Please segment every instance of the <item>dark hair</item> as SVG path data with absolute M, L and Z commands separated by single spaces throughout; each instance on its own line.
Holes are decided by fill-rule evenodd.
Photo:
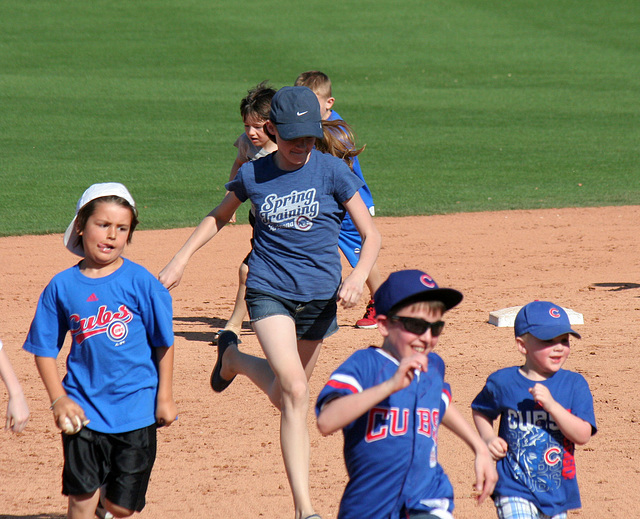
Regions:
M 355 137 L 351 128 L 344 120 L 334 120 L 330 121 L 322 120 L 323 134 L 323 139 L 316 139 L 316 148 L 323 153 L 328 153 L 344 160 L 351 169 L 353 168 L 353 159 L 363 151 L 366 145 L 356 149 Z
M 75 224 L 78 235 L 75 245 L 83 247 L 82 237 L 81 234 L 85 229 L 88 219 L 94 214 L 96 207 L 99 203 L 114 203 L 130 210 L 132 216 L 127 243 L 131 243 L 133 233 L 139 222 L 137 215 L 137 210 L 129 204 L 129 202 L 123 198 L 115 195 L 109 195 L 94 199 L 87 203 L 78 211 Z
M 298 76 L 293 86 L 305 86 L 311 89 L 316 95 L 320 95 L 327 98 L 332 97 L 332 87 L 330 78 L 325 73 L 315 70 L 304 72 Z
M 241 100 L 240 107 L 240 112 L 243 119 L 250 116 L 256 116 L 265 121 L 269 119 L 271 101 L 276 92 L 275 89 L 268 85 L 268 80 L 266 80 L 249 90 L 247 95 Z

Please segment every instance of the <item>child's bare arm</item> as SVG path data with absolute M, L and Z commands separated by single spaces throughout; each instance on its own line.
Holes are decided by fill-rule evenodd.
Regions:
M 354 224 L 362 239 L 362 244 L 360 256 L 356 266 L 343 282 L 339 291 L 338 298 L 343 307 L 347 308 L 355 305 L 360 301 L 365 283 L 376 260 L 381 246 L 381 236 L 374 224 L 370 213 L 359 193 L 357 193 L 343 204 L 352 218 Z
M 241 203 L 234 193 L 227 193 L 222 202 L 205 217 L 191 235 L 182 247 L 160 273 L 158 277 L 161 283 L 168 289 L 172 289 L 178 286 L 188 262 L 192 255 L 216 235 L 221 228 L 227 223 Z
M 411 357 L 403 359 L 394 375 L 389 379 L 360 393 L 356 393 L 336 398 L 327 403 L 322 409 L 317 419 L 317 426 L 321 433 L 326 436 L 346 426 L 361 416 L 374 406 L 395 392 L 408 386 L 415 376 L 415 370 L 427 371 L 427 360 L 425 355 L 417 354 Z
M 154 349 L 158 368 L 159 377 L 156 412 L 157 423 L 162 426 L 168 426 L 177 418 L 177 408 L 173 396 L 172 387 L 174 359 L 174 347 L 158 347 Z
M 504 457 L 508 449 L 508 445 L 504 439 L 495 434 L 493 423 L 487 416 L 477 411 L 473 410 L 472 412 L 474 423 L 479 434 L 488 447 L 490 452 L 494 459 L 500 459 Z
M 4 382 L 9 395 L 9 400 L 7 406 L 5 430 L 10 430 L 14 432 L 22 432 L 26 426 L 29 418 L 29 410 L 22 388 L 6 353 L 3 348 L 0 342 L 0 377 Z
M 49 396 L 54 417 L 54 421 L 59 429 L 65 430 L 65 418 L 69 418 L 72 424 L 79 430 L 78 424 L 86 425 L 88 422 L 81 406 L 68 397 L 62 385 L 60 377 L 58 373 L 56 359 L 48 357 L 43 357 L 35 355 L 35 360 L 40 376 L 44 384 Z
M 582 445 L 587 443 L 592 435 L 592 426 L 586 421 L 574 415 L 555 400 L 546 386 L 539 383 L 529 390 L 535 401 L 541 405 L 552 417 L 565 437 L 577 444 Z
M 442 424 L 449 429 L 466 443 L 475 452 L 475 464 L 476 482 L 475 487 L 479 494 L 477 499 L 479 504 L 483 502 L 494 490 L 498 477 L 494 461 L 485 442 L 473 428 L 464 418 L 454 405 L 450 403 L 442 420 Z

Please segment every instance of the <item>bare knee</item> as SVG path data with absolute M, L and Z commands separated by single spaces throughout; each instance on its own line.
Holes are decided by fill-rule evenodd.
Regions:
M 309 386 L 306 378 L 301 378 L 289 382 L 285 385 L 282 386 L 282 407 L 285 407 L 293 409 L 305 409 L 308 407 L 309 397 Z

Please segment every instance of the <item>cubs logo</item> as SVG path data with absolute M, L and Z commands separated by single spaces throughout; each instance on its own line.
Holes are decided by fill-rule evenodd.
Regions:
M 107 332 L 107 336 L 112 340 L 117 343 L 125 339 L 128 334 L 128 327 L 125 322 L 119 321 L 115 321 L 108 326 Z
M 425 286 L 429 288 L 436 288 L 436 284 L 434 280 L 429 275 L 425 274 L 422 274 L 420 278 L 420 282 Z
M 560 311 L 557 308 L 553 307 L 549 310 L 549 313 L 552 318 L 556 318 L 556 319 L 561 317 Z
M 304 216 L 299 216 L 296 220 L 295 228 L 299 230 L 305 231 L 310 229 L 312 225 L 312 222 L 308 217 Z

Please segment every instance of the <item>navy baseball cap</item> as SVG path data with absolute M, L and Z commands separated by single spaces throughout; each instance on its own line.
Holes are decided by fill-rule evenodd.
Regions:
M 463 298 L 462 292 L 448 288 L 440 288 L 432 277 L 426 273 L 419 270 L 403 270 L 391 273 L 374 294 L 374 307 L 377 315 L 391 315 L 400 308 L 419 301 L 441 301 L 448 310 L 460 303 Z
M 291 140 L 302 137 L 323 138 L 322 121 L 318 99 L 311 89 L 302 86 L 282 87 L 272 98 L 270 112 L 270 121 L 276 125 L 280 137 L 285 140 Z
M 551 302 L 543 301 L 534 301 L 522 307 L 516 316 L 514 326 L 515 336 L 518 337 L 528 333 L 541 340 L 549 340 L 567 333 L 571 334 L 578 338 L 582 337 L 571 328 L 570 320 L 565 310 L 561 307 Z

